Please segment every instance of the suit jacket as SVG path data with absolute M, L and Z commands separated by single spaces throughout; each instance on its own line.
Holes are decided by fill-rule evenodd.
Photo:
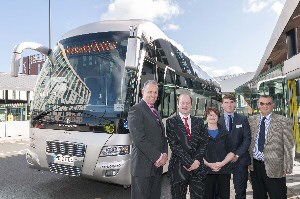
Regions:
M 292 120 L 283 116 L 272 113 L 271 118 L 272 118 L 270 124 L 267 134 L 267 138 L 264 147 L 264 160 L 266 172 L 267 176 L 271 178 L 279 178 L 284 177 L 286 173 L 291 173 L 293 168 L 293 148 L 294 144 L 293 135 L 294 135 L 292 127 L 293 125 Z M 260 119 L 261 115 L 260 114 L 249 117 L 249 121 L 251 129 L 252 135 L 252 139 L 251 144 L 249 150 L 251 158 L 252 164 L 253 162 L 253 150 L 255 146 L 256 139 L 259 129 L 260 123 Z M 253 163 L 252 165 L 248 168 L 253 171 Z
M 191 172 L 186 171 L 183 166 L 189 168 L 193 164 L 194 160 L 198 160 L 201 163 L 199 168 L 193 171 L 192 170 L 193 174 L 199 175 L 201 178 L 201 174 L 205 176 L 205 169 L 203 159 L 205 152 L 208 140 L 207 129 L 202 119 L 197 117 L 191 116 L 191 129 L 192 139 L 191 141 L 185 126 L 185 125 L 179 115 L 169 118 L 166 122 L 166 129 L 168 142 L 170 146 L 172 153 L 170 160 L 169 167 L 169 172 L 173 182 L 180 181 L 184 180 L 189 177 Z
M 233 144 L 233 148 L 237 149 L 236 150 L 235 154 L 239 156 L 239 158 L 237 164 L 250 165 L 251 163 L 249 152 L 248 150 L 251 142 L 251 134 L 249 124 L 247 117 L 240 114 L 234 113 L 233 123 L 232 128 L 232 132 L 230 132 L 231 138 Z M 223 114 L 219 120 L 219 124 L 224 127 L 226 128 L 225 119 L 224 115 Z
M 156 117 L 149 107 L 143 99 L 141 102 L 133 106 L 130 110 L 128 114 L 128 123 L 130 134 L 132 141 L 131 171 L 132 176 L 147 177 L 162 174 L 162 167 L 156 168 L 154 164 L 160 157 L 162 153 L 167 153 L 167 141 L 165 135 L 164 126 L 159 115 L 160 124 Z
M 233 152 L 231 153 L 236 153 L 236 149 L 234 148 L 233 148 L 231 136 L 230 134 L 224 126 L 218 125 L 218 129 L 219 131 L 218 135 L 214 138 L 207 132 L 208 136 L 208 143 L 206 152 L 204 156 L 204 158 L 207 162 L 211 163 L 220 162 L 224 160 L 228 153 Z M 230 162 L 225 165 L 217 172 L 212 171 L 212 169 L 207 166 L 205 166 L 207 174 L 231 174 L 232 172 L 232 163 Z

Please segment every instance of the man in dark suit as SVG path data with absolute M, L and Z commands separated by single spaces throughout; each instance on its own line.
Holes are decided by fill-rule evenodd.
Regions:
M 241 115 L 234 112 L 236 107 L 236 98 L 230 95 L 225 95 L 222 100 L 222 104 L 224 111 L 224 113 L 219 120 L 219 124 L 227 128 L 231 135 L 234 148 L 237 149 L 234 157 L 232 161 L 233 165 L 233 180 L 236 197 L 234 198 L 239 199 L 246 199 L 246 194 L 248 175 L 248 167 L 251 163 L 249 152 L 248 150 L 250 145 L 251 139 L 251 134 L 248 120 L 246 116 Z
M 161 118 L 154 106 L 158 96 L 158 87 L 157 82 L 153 80 L 150 80 L 145 83 L 142 91 L 143 95 L 141 102 L 133 106 L 128 113 L 128 121 L 129 129 L 132 141 L 131 172 L 131 199 L 159 199 L 161 194 L 161 182 L 163 167 L 166 163 L 168 159 L 167 152 L 167 141 L 164 132 L 164 127 L 162 123 Z
M 166 125 L 167 138 L 172 152 L 169 165 L 169 172 L 171 184 L 171 193 L 173 199 L 186 199 L 187 187 L 189 184 L 190 196 L 191 199 L 196 199 L 204 198 L 205 178 L 205 169 L 203 159 L 208 140 L 207 128 L 206 128 L 202 119 L 197 117 L 191 116 L 190 113 L 192 106 L 192 98 L 187 94 L 181 94 L 178 99 L 179 115 L 173 117 L 167 120 Z
M 252 163 L 249 168 L 252 182 L 253 194 L 253 199 L 268 199 L 266 198 L 275 199 L 279 198 L 282 199 L 287 198 L 286 174 L 291 174 L 293 169 L 293 154 L 294 140 L 293 123 L 291 119 L 284 116 L 273 113 L 274 103 L 271 96 L 263 95 L 258 99 L 258 107 L 262 113 L 249 117 L 249 121 L 251 129 L 251 133 L 252 137 L 251 144 L 249 149 Z

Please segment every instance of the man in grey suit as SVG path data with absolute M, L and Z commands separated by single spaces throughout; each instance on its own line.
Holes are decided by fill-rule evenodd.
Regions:
M 161 194 L 161 184 L 163 167 L 166 163 L 168 159 L 167 150 L 168 150 L 166 138 L 164 132 L 164 127 L 162 123 L 161 118 L 154 106 L 158 96 L 158 86 L 156 81 L 152 80 L 148 80 L 144 85 L 142 92 L 143 98 L 140 103 L 133 106 L 128 113 L 128 122 L 130 133 L 132 140 L 131 175 L 131 199 L 159 199 Z
M 246 193 L 248 177 L 248 167 L 251 163 L 250 156 L 248 151 L 251 140 L 251 136 L 249 124 L 247 117 L 240 114 L 235 113 L 236 103 L 236 98 L 231 95 L 225 95 L 222 100 L 222 105 L 224 110 L 224 114 L 220 117 L 219 124 L 221 125 L 229 131 L 232 139 L 233 146 L 237 149 L 234 157 L 232 161 L 233 171 L 233 180 L 235 192 L 235 199 L 246 199 Z
M 286 175 L 292 173 L 293 165 L 293 148 L 294 144 L 293 135 L 293 124 L 291 119 L 276 114 L 272 112 L 274 105 L 272 97 L 263 95 L 258 99 L 258 106 L 262 114 L 251 116 L 249 120 L 252 136 L 251 144 L 249 150 L 251 158 L 252 164 L 249 168 L 252 182 L 253 192 L 253 199 L 267 199 L 269 194 L 270 199 L 275 199 L 279 198 L 282 199 L 287 198 Z

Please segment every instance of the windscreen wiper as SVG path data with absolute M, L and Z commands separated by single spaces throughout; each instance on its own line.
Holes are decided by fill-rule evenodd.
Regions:
M 99 116 L 89 113 L 87 113 L 91 111 L 83 110 L 72 110 L 69 112 L 74 113 L 80 113 L 89 117 L 97 119 L 103 122 L 102 124 L 109 124 L 113 121 L 104 118 L 103 116 Z
M 38 120 L 42 118 L 52 112 L 64 106 L 68 107 L 69 106 L 85 105 L 87 104 L 69 104 L 61 103 L 59 104 L 50 104 L 48 105 L 53 105 L 53 106 L 43 111 L 33 118 L 34 122 L 36 120 Z M 52 108 L 55 106 L 57 106 L 56 108 Z

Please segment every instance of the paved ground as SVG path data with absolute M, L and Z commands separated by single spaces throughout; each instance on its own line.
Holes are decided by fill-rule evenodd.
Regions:
M 27 150 L 29 142 L 29 139 L 17 140 L 13 139 L 9 139 L 3 140 L 0 139 L 0 158 L 8 157 L 17 156 L 21 154 L 25 154 L 26 150 Z
M 29 143 L 29 139 L 15 140 L 17 139 L 0 139 L 0 162 L 2 158 L 8 157 L 17 156 L 21 154 L 25 154 L 26 150 L 27 147 Z M 296 159 L 294 162 L 294 166 L 293 173 L 292 175 L 287 176 L 288 198 L 290 199 L 294 199 L 298 198 L 300 199 L 300 160 Z M 252 187 L 249 181 L 248 182 L 247 195 L 247 199 L 252 199 Z M 231 181 L 231 195 L 233 199 L 234 197 L 234 190 L 232 180 Z M 189 195 L 188 194 L 187 199 L 189 199 Z
M 296 160 L 294 163 L 294 170 L 292 175 L 287 176 L 288 197 L 288 199 L 300 199 L 300 160 Z M 248 199 L 252 199 L 253 198 L 252 187 L 250 181 L 248 181 L 247 191 L 246 195 L 247 194 L 246 198 Z M 234 199 L 235 193 L 233 183 L 231 178 L 231 191 L 230 195 L 232 199 Z M 187 199 L 190 199 L 189 194 L 187 195 Z

